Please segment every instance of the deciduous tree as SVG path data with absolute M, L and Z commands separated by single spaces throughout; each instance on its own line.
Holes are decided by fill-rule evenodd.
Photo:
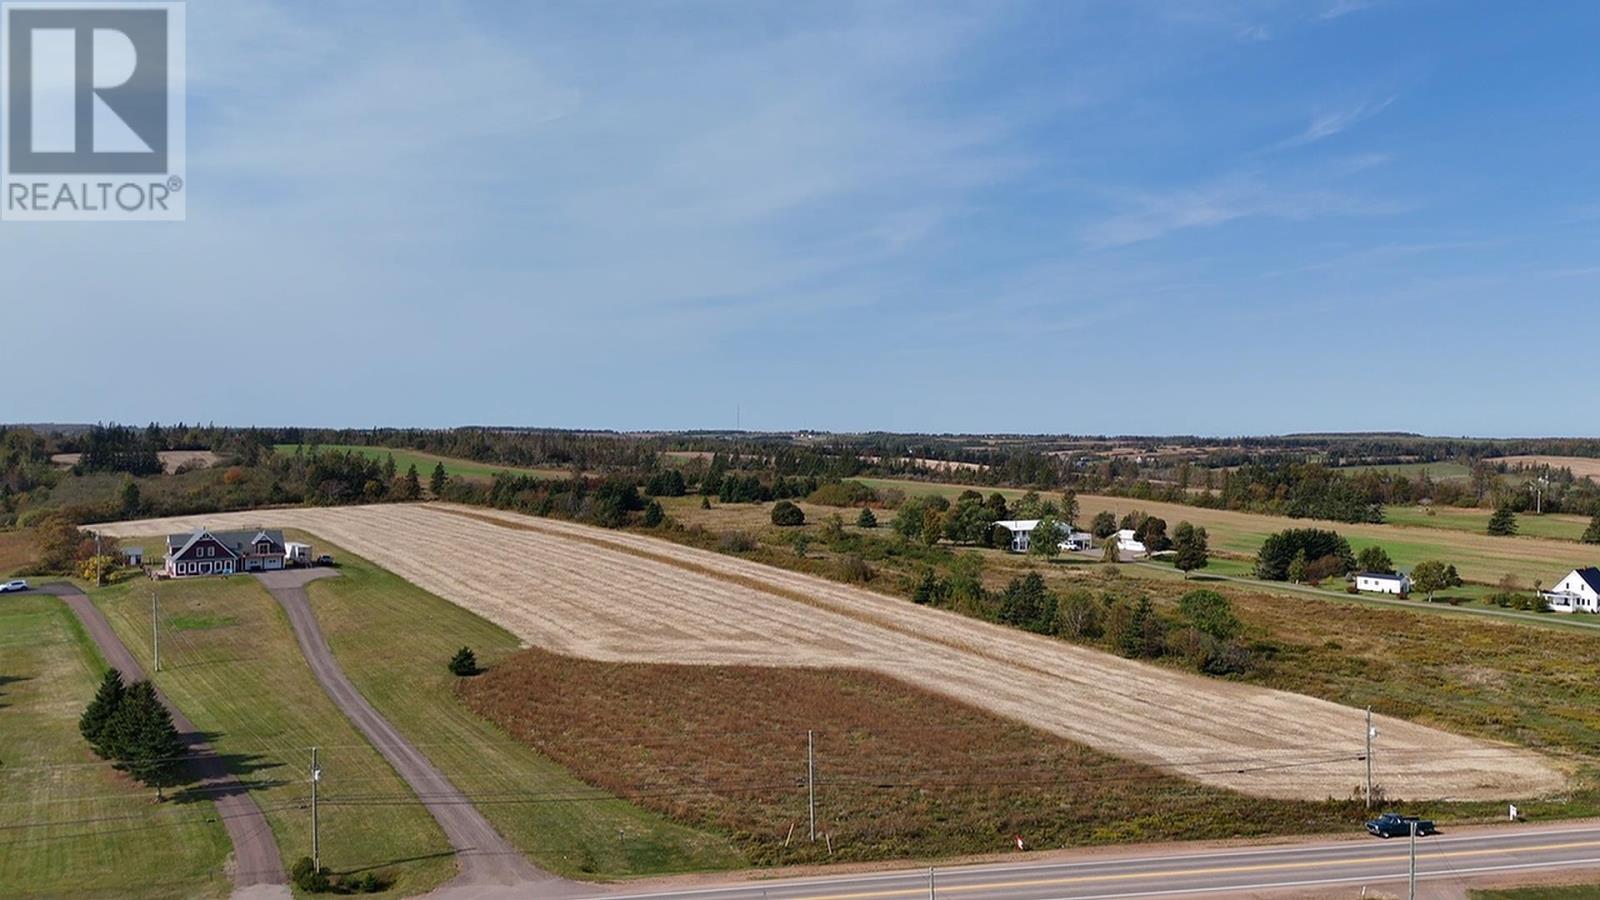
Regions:
M 1183 572 L 1186 580 L 1192 571 L 1202 569 L 1209 565 L 1208 533 L 1203 527 L 1197 527 L 1185 521 L 1178 524 L 1173 535 L 1174 566 Z

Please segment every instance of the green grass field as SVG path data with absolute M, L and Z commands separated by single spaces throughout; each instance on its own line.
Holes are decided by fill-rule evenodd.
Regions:
M 491 664 L 519 649 L 520 642 L 508 632 L 344 550 L 329 546 L 341 562 L 341 577 L 313 583 L 308 590 L 320 622 L 341 665 L 363 694 L 461 789 L 513 844 L 540 866 L 572 877 L 607 878 L 741 867 L 746 862 L 727 840 L 680 826 L 592 788 L 472 712 L 456 697 L 456 678 L 446 670 L 447 661 L 460 646 L 472 647 L 481 664 Z M 328 542 L 312 537 L 320 548 Z
M 328 699 L 306 664 L 280 607 L 254 578 L 238 576 L 163 582 L 159 588 L 162 617 L 162 670 L 154 680 L 213 742 L 265 810 L 287 867 L 310 852 L 309 748 L 317 745 L 324 778 L 321 789 L 321 850 L 323 863 L 339 874 L 374 869 L 393 880 L 396 892 L 422 892 L 453 876 L 456 868 L 443 834 L 406 785 Z M 150 580 L 136 578 L 90 593 L 125 642 L 150 672 Z
M 571 473 L 563 469 L 510 467 L 451 458 L 412 450 L 360 445 L 319 445 L 318 449 L 358 453 L 373 459 L 383 460 L 393 454 L 398 471 L 403 474 L 409 466 L 415 465 L 425 486 L 437 463 L 443 462 L 447 475 L 470 480 L 489 480 L 498 472 L 509 472 L 545 478 L 568 478 Z M 280 454 L 294 454 L 300 445 L 293 444 L 278 444 L 274 448 Z
M 1386 524 L 1465 531 L 1484 534 L 1493 511 L 1484 509 L 1466 509 L 1450 507 L 1434 507 L 1431 515 L 1427 508 L 1416 506 L 1392 506 L 1385 508 L 1384 515 Z M 1590 520 L 1581 516 L 1554 514 L 1537 515 L 1525 512 L 1517 517 L 1518 535 L 1572 541 L 1579 541 Z
M 63 603 L 44 594 L 0 595 L 0 896 L 140 897 L 145 898 L 227 897 L 232 886 L 223 869 L 230 845 L 209 801 L 155 804 L 153 794 L 95 757 L 77 731 L 77 718 L 95 691 L 105 666 Z
M 1374 544 L 1382 546 L 1400 568 L 1409 568 L 1428 558 L 1455 564 L 1465 579 L 1491 585 L 1509 574 L 1525 588 L 1537 580 L 1549 586 L 1575 568 L 1600 562 L 1600 547 L 1536 537 L 1494 537 L 1465 530 L 1392 524 L 1356 524 L 1300 519 L 1116 497 L 1080 494 L 1080 523 L 1105 509 L 1119 516 L 1135 509 L 1167 519 L 1169 530 L 1179 522 L 1188 521 L 1207 528 L 1212 550 L 1242 557 L 1253 557 L 1268 534 L 1288 528 L 1321 527 L 1339 531 L 1356 551 Z M 883 479 L 859 479 L 878 490 L 897 489 L 909 496 L 935 493 L 953 498 L 968 487 L 962 485 Z M 1022 496 L 1023 490 L 1000 489 L 1010 500 Z
M 1341 471 L 1359 471 L 1364 470 L 1377 471 L 1404 476 L 1414 479 L 1425 471 L 1431 480 L 1440 481 L 1465 480 L 1471 476 L 1471 468 L 1463 464 L 1454 462 L 1429 462 L 1427 463 L 1407 463 L 1383 465 L 1357 465 L 1341 467 Z

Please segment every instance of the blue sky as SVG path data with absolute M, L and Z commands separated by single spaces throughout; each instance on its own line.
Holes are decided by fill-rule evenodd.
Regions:
M 0 420 L 431 426 L 484 423 L 632 429 L 732 427 L 779 429 L 1223 434 L 1378 429 L 1478 435 L 1591 434 L 1592 337 L 1600 328 L 1600 130 L 1595 5 L 1326 1 L 1291 3 L 574 3 L 203 0 L 190 4 L 189 220 L 182 224 L 0 224 L 5 377 Z

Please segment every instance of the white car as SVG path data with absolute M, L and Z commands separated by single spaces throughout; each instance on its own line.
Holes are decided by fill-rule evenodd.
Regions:
M 27 590 L 29 586 L 26 580 L 19 579 L 0 584 L 0 593 L 23 591 Z

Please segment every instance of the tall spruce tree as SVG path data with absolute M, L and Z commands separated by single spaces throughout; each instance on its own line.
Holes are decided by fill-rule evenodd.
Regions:
M 174 783 L 185 749 L 168 711 L 160 701 L 153 687 L 146 681 L 139 681 L 129 687 L 116 713 L 107 724 L 106 728 L 113 757 L 121 768 L 145 784 L 156 788 L 158 801 L 164 799 L 163 788 Z
M 1596 544 L 1600 544 L 1600 512 L 1596 512 L 1581 538 L 1584 543 Z
M 442 494 L 448 478 L 443 462 L 441 461 L 436 464 L 430 478 L 430 492 L 437 498 Z
M 107 724 L 113 717 L 124 700 L 126 692 L 120 671 L 108 668 L 93 699 L 81 715 L 79 725 L 81 734 L 99 756 L 106 759 L 111 756 L 104 743 Z
M 1517 525 L 1515 511 L 1510 505 L 1503 504 L 1496 508 L 1488 523 L 1487 534 L 1501 536 L 1509 536 L 1517 533 Z

